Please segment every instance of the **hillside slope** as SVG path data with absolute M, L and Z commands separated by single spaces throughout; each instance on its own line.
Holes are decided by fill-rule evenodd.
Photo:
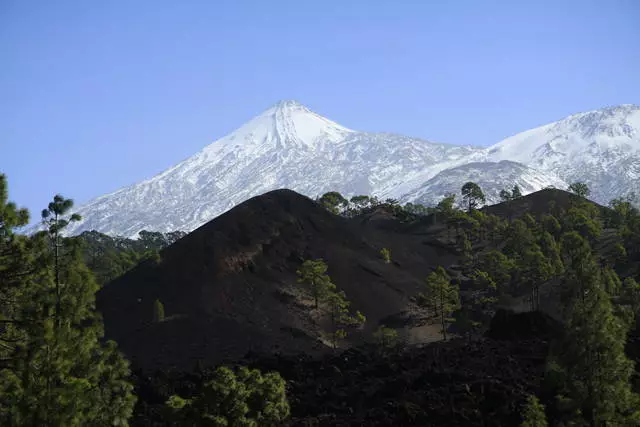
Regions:
M 272 351 L 277 350 L 314 352 L 327 349 L 326 343 L 319 342 L 327 320 L 317 315 L 308 292 L 296 282 L 296 271 L 304 259 L 324 258 L 329 266 L 329 274 L 340 289 L 345 291 L 354 308 L 363 312 L 368 319 L 363 332 L 366 336 L 383 320 L 392 316 L 412 319 L 409 298 L 418 291 L 430 269 L 440 264 L 449 265 L 456 256 L 446 249 L 424 244 L 425 238 L 420 229 L 400 230 L 403 226 L 381 212 L 350 220 L 331 214 L 310 199 L 288 190 L 279 190 L 251 199 L 196 230 L 161 252 L 161 263 L 144 263 L 102 289 L 98 295 L 98 306 L 104 317 L 107 335 L 115 339 L 135 363 L 146 366 L 174 365 L 191 370 L 197 361 L 213 363 L 223 357 L 240 357 L 250 350 Z M 153 305 L 156 298 L 164 304 L 167 320 L 153 324 Z M 378 254 L 382 247 L 390 248 L 394 262 L 386 265 Z M 350 337 L 353 343 L 359 339 L 357 332 Z M 415 320 L 419 321 L 419 313 L 415 313 Z

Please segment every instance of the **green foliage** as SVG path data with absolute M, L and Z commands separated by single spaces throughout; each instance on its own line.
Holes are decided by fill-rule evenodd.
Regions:
M 522 194 L 520 189 L 518 185 L 517 184 L 513 186 L 512 193 L 512 198 L 515 199 L 522 197 Z
M 88 231 L 83 233 L 75 238 L 82 249 L 84 260 L 93 273 L 99 285 L 106 284 L 125 273 L 143 261 L 160 262 L 159 251 L 172 244 L 187 234 L 181 231 L 165 233 L 149 232 L 144 230 L 139 233 L 142 238 L 135 240 L 117 236 L 113 237 L 94 231 Z
M 387 327 L 384 325 L 380 325 L 373 334 L 374 341 L 379 352 L 383 354 L 393 350 L 397 347 L 399 343 L 399 339 L 397 331 L 395 329 Z
M 540 402 L 536 396 L 531 395 L 527 400 L 527 404 L 524 408 L 522 416 L 523 420 L 520 426 L 523 427 L 547 427 L 548 425 L 545 413 L 545 407 Z
M 315 302 L 316 310 L 319 306 L 320 300 L 326 297 L 335 287 L 327 273 L 328 268 L 325 262 L 321 259 L 314 260 L 305 260 L 300 269 L 296 272 L 298 276 L 298 283 L 302 283 L 309 286 Z
M 526 252 L 532 248 L 535 244 L 535 237 L 532 231 L 525 222 L 519 219 L 516 219 L 509 224 L 505 230 L 505 241 L 503 249 L 504 254 L 515 259 L 522 258 Z
M 479 261 L 478 268 L 487 273 L 495 285 L 498 293 L 503 294 L 509 289 L 513 273 L 516 267 L 515 262 L 501 252 L 496 250 L 492 250 L 484 253 L 479 257 Z
M 541 285 L 549 280 L 553 275 L 554 271 L 554 267 L 539 249 L 528 250 L 521 259 L 520 278 L 531 290 L 531 307 L 532 311 L 539 310 L 540 300 L 539 293 L 539 289 Z
M 484 194 L 478 184 L 471 182 L 467 182 L 462 186 L 461 190 L 462 198 L 468 208 L 469 212 L 477 208 L 481 204 L 485 203 L 486 199 Z
M 11 357 L 17 343 L 19 343 L 23 332 L 13 322 L 16 317 L 16 311 L 19 307 L 14 303 L 19 296 L 33 267 L 32 251 L 30 249 L 30 241 L 23 236 L 15 234 L 15 229 L 27 224 L 29 220 L 29 214 L 26 209 L 17 207 L 15 203 L 8 201 L 8 186 L 6 176 L 0 173 L 0 369 L 7 364 L 11 363 Z
M 235 372 L 227 367 L 219 367 L 215 372 L 212 380 L 206 383 L 204 389 L 201 394 L 191 399 L 186 399 L 175 395 L 170 397 L 166 404 L 173 412 L 173 420 L 177 425 L 192 426 L 233 427 L 262 427 L 279 426 L 289 417 L 290 409 L 286 394 L 286 383 L 277 372 L 262 374 L 259 370 L 242 367 Z
M 468 335 L 478 332 L 482 328 L 487 326 L 491 319 L 495 311 L 495 305 L 498 299 L 497 285 L 489 273 L 476 269 L 468 276 L 472 283 L 472 288 L 461 305 L 460 309 L 455 314 L 455 325 L 459 331 Z
M 454 211 L 454 207 L 455 199 L 456 195 L 454 194 L 447 195 L 438 203 L 436 208 L 438 212 L 447 217 Z
M 626 356 L 624 350 L 628 328 L 628 322 L 614 315 L 614 309 L 597 266 L 585 240 L 574 231 L 563 236 L 563 247 L 567 254 L 567 266 L 566 285 L 573 289 L 573 297 L 570 301 L 566 324 L 567 333 L 555 352 L 552 376 L 561 384 L 560 391 L 559 408 L 568 424 L 597 426 L 614 425 L 633 425 L 640 421 L 640 399 L 631 391 L 630 379 L 633 372 L 633 363 Z
M 72 239 L 62 239 L 61 232 L 69 222 L 79 217 L 67 214 L 73 205 L 71 201 L 58 195 L 42 214 L 48 230 L 29 239 L 24 247 L 29 253 L 27 260 L 28 269 L 21 276 L 12 296 L 11 311 L 4 311 L 14 328 L 0 328 L 0 341 L 9 337 L 15 344 L 5 349 L 4 360 L 9 363 L 0 367 L 0 425 L 72 426 L 91 425 L 126 425 L 135 403 L 131 385 L 128 381 L 129 371 L 128 364 L 117 350 L 114 342 L 101 343 L 103 332 L 100 318 L 95 309 L 95 294 L 97 287 L 91 273 L 83 263 L 79 248 Z
M 575 231 L 586 238 L 591 242 L 595 242 L 601 233 L 602 227 L 598 213 L 586 207 L 590 205 L 584 205 L 580 207 L 573 207 L 569 209 L 563 218 L 563 227 L 565 231 Z
M 499 196 L 502 202 L 510 201 L 522 197 L 522 194 L 520 189 L 518 185 L 516 184 L 511 191 L 504 189 L 500 191 Z
M 386 248 L 382 248 L 380 252 L 381 257 L 382 257 L 386 264 L 391 263 L 391 254 L 390 250 Z
M 636 317 L 640 316 L 640 284 L 636 282 L 636 280 L 628 276 L 622 283 L 621 299 L 621 303 L 629 306 Z
M 164 306 L 160 300 L 156 299 L 154 302 L 153 309 L 153 322 L 156 323 L 164 321 L 165 317 L 165 313 Z
M 404 211 L 411 214 L 419 216 L 426 216 L 433 212 L 433 208 L 429 208 L 421 204 L 407 203 L 403 206 Z
M 585 198 L 589 196 L 590 194 L 590 190 L 587 185 L 586 183 L 580 182 L 576 182 L 569 185 L 568 190 L 569 191 L 581 197 Z
M 378 202 L 376 198 L 373 198 L 366 195 L 357 195 L 352 197 L 349 201 L 349 206 L 347 210 L 350 216 L 354 216 L 359 215 L 365 212 L 369 209 L 377 204 Z
M 551 235 L 551 236 L 555 238 L 559 238 L 562 228 L 560 223 L 555 216 L 546 214 L 541 217 L 542 229 L 547 232 Z
M 446 330 L 452 313 L 460 308 L 460 300 L 458 287 L 452 283 L 450 277 L 442 267 L 439 267 L 427 277 L 425 281 L 425 292 L 418 295 L 418 303 L 430 309 L 436 315 L 440 316 L 443 338 L 445 341 L 447 339 Z
M 328 210 L 335 214 L 339 214 L 343 209 L 347 207 L 348 201 L 338 192 L 333 191 L 323 194 L 317 201 Z
M 328 268 L 325 262 L 321 259 L 315 260 L 305 260 L 299 270 L 297 270 L 298 278 L 298 282 L 306 284 L 310 286 L 315 303 L 316 310 L 320 306 L 320 302 L 324 304 L 331 319 L 332 330 L 331 335 L 331 340 L 334 348 L 337 348 L 338 341 L 346 337 L 346 332 L 345 328 L 352 327 L 358 327 L 366 322 L 366 318 L 361 312 L 351 313 L 349 310 L 350 303 L 347 299 L 344 291 L 339 291 L 326 272 Z
M 350 303 L 347 299 L 345 293 L 342 291 L 330 291 L 326 298 L 326 304 L 327 304 L 332 326 L 332 344 L 336 349 L 340 340 L 346 338 L 346 332 L 345 328 L 350 327 L 359 327 L 366 322 L 366 318 L 362 313 L 358 311 L 354 314 L 350 313 L 349 309 Z

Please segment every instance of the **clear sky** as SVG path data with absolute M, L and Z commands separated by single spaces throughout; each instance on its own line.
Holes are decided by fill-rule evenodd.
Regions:
M 152 176 L 198 151 L 202 147 L 239 126 L 280 99 L 296 99 L 317 112 L 353 129 L 394 132 L 441 142 L 488 145 L 513 134 L 578 112 L 623 103 L 640 104 L 640 1 L 634 0 L 381 1 L 371 0 L 228 0 L 152 0 L 66 1 L 0 0 L 0 171 L 8 174 L 11 197 L 37 215 L 56 191 L 81 202 Z

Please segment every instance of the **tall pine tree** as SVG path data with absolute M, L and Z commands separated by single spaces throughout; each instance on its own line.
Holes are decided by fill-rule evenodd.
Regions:
M 573 296 L 568 313 L 566 334 L 554 357 L 555 377 L 561 379 L 560 408 L 566 416 L 566 421 L 572 425 L 588 425 L 592 427 L 635 425 L 640 422 L 640 400 L 632 391 L 630 380 L 634 370 L 634 364 L 626 356 L 624 350 L 628 329 L 628 323 L 615 315 L 610 296 L 606 291 L 601 275 L 585 240 L 577 234 L 571 233 L 563 238 L 565 250 L 569 251 L 567 284 L 571 287 Z
M 103 332 L 101 320 L 95 310 L 95 294 L 97 287 L 91 273 L 83 263 L 79 247 L 70 239 L 62 239 L 61 232 L 68 221 L 63 215 L 73 206 L 70 200 L 57 196 L 47 210 L 53 214 L 46 215 L 48 230 L 31 238 L 33 269 L 22 277 L 19 291 L 15 295 L 14 322 L 18 325 L 20 339 L 9 353 L 11 364 L 0 371 L 0 425 L 15 426 L 93 426 L 126 425 L 135 403 L 131 385 L 128 381 L 129 371 L 128 364 L 117 350 L 114 342 L 101 343 Z

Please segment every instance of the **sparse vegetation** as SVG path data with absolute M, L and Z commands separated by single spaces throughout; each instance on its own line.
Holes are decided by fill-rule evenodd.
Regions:
M 388 264 L 391 263 L 391 254 L 390 250 L 386 248 L 382 248 L 380 251 L 380 254 L 384 261 L 384 262 Z
M 441 322 L 441 330 L 444 340 L 447 341 L 447 325 L 453 320 L 451 316 L 456 310 L 460 309 L 460 299 L 458 287 L 453 284 L 450 277 L 442 267 L 438 267 L 435 271 L 430 274 L 425 281 L 425 292 L 419 295 L 418 299 L 422 305 L 430 309 L 432 313 L 439 317 Z
M 520 426 L 523 427 L 547 427 L 548 425 L 545 413 L 545 407 L 540 402 L 536 396 L 529 396 L 528 400 L 523 412 L 523 421 Z
M 395 349 L 399 344 L 399 339 L 397 331 L 395 329 L 387 327 L 384 325 L 380 325 L 373 334 L 374 341 L 380 353 L 385 354 Z
M 163 304 L 160 300 L 156 299 L 154 302 L 153 309 L 153 322 L 156 323 L 164 321 L 165 317 L 164 305 Z

